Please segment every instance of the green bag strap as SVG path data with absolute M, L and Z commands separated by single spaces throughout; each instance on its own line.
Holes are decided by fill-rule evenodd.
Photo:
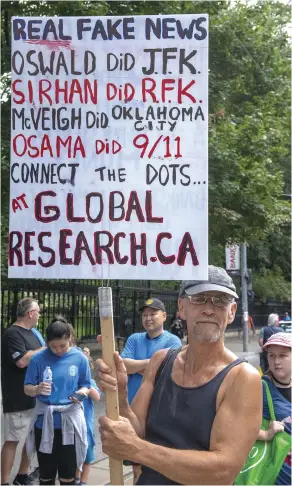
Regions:
M 262 380 L 262 381 L 264 384 L 264 386 L 266 394 L 269 411 L 271 420 L 274 421 L 276 420 L 273 403 L 269 387 L 265 380 Z

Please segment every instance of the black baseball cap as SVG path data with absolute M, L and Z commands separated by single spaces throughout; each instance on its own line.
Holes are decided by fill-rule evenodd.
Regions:
M 230 295 L 236 298 L 239 298 L 236 292 L 236 288 L 231 277 L 227 273 L 223 268 L 212 266 L 214 265 L 208 265 L 208 281 L 183 281 L 180 288 L 179 297 L 184 297 L 190 295 L 194 295 L 208 291 L 217 291 L 225 293 Z
M 156 298 L 150 298 L 146 300 L 145 300 L 144 304 L 139 308 L 139 312 L 140 310 L 141 312 L 147 307 L 163 311 L 163 312 L 167 312 L 166 311 L 164 304 L 160 299 Z

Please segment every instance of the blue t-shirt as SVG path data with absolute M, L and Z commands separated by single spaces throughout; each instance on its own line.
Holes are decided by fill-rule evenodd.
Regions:
M 72 347 L 67 353 L 60 357 L 56 355 L 48 348 L 31 357 L 25 376 L 24 385 L 28 384 L 37 385 L 43 381 L 43 374 L 47 366 L 50 366 L 52 373 L 52 378 L 53 382 L 51 395 L 47 396 L 43 395 L 37 395 L 37 399 L 49 405 L 66 405 L 72 403 L 68 396 L 82 387 L 90 388 L 91 384 L 91 377 L 88 359 L 79 351 Z M 54 428 L 61 428 L 61 414 L 58 412 L 54 412 Z M 43 419 L 43 415 L 39 415 L 35 424 L 37 428 L 42 428 Z
M 182 345 L 181 340 L 176 336 L 166 331 L 165 331 L 156 338 L 151 339 L 146 332 L 133 334 L 129 337 L 121 354 L 121 358 L 127 358 L 137 360 L 141 360 L 150 359 L 156 351 L 168 348 L 177 348 Z M 140 373 L 137 373 L 128 375 L 128 401 L 131 403 L 138 390 L 141 385 L 143 377 Z
M 35 334 L 39 341 L 42 347 L 47 345 L 46 344 L 46 343 L 41 334 L 34 326 L 31 330 Z
M 94 425 L 94 401 L 89 396 L 88 399 L 87 399 L 82 402 L 84 407 L 84 412 L 87 428 L 87 434 L 88 446 L 92 446 L 96 444 L 95 440 Z M 100 391 L 95 382 L 92 378 L 91 381 L 91 388 L 95 388 L 100 394 Z
M 266 382 L 268 384 L 272 399 L 273 403 L 276 420 L 280 422 L 284 421 L 285 432 L 289 433 L 291 436 L 291 403 L 281 394 L 277 388 L 267 376 L 262 377 Z M 284 485 L 291 484 L 291 452 L 290 457 L 288 455 L 283 465 L 278 477 L 276 481 L 276 485 Z M 263 385 L 263 415 L 265 419 L 271 420 L 264 385 Z

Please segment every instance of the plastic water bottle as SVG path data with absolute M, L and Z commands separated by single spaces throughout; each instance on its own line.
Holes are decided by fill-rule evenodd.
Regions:
M 43 382 L 50 384 L 51 387 L 52 385 L 52 371 L 50 367 L 48 366 L 47 366 L 43 374 Z M 42 394 L 45 395 L 49 395 L 51 394 L 51 390 L 50 392 L 44 393 Z

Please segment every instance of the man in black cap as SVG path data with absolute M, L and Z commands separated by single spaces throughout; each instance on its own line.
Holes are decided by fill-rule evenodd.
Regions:
M 120 420 L 115 422 L 105 417 L 100 418 L 101 438 L 104 452 L 115 459 L 128 459 L 142 464 L 142 472 L 136 484 L 233 484 L 257 438 L 262 418 L 262 390 L 260 376 L 257 370 L 243 360 L 238 358 L 224 346 L 224 330 L 234 320 L 236 309 L 236 288 L 225 270 L 209 265 L 208 281 L 183 281 L 178 302 L 180 315 L 187 323 L 189 344 L 178 350 L 160 350 L 153 356 L 145 372 L 143 382 L 131 406 L 127 403 L 127 377 L 125 367 L 120 357 L 116 354 L 117 381 L 111 374 L 111 369 L 100 359 L 99 366 L 100 386 L 104 389 L 119 389 Z
M 129 337 L 121 354 L 128 374 L 128 399 L 130 405 L 142 382 L 143 375 L 146 368 L 149 363 L 150 359 L 156 351 L 168 348 L 177 348 L 181 346 L 181 342 L 179 338 L 164 330 L 163 326 L 167 316 L 165 307 L 163 302 L 157 298 L 148 298 L 139 309 L 142 314 L 142 324 L 146 332 L 133 334 Z

